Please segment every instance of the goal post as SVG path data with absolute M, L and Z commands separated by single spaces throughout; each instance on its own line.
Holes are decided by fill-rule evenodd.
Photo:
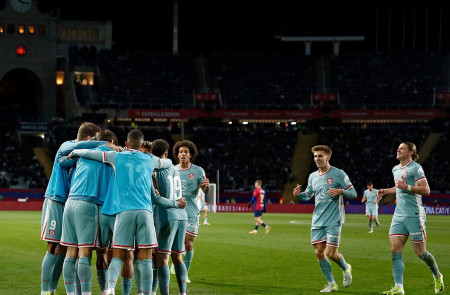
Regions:
M 214 212 L 215 214 L 217 207 L 217 187 L 216 183 L 210 183 L 210 188 L 208 192 L 205 196 L 205 200 L 207 203 L 209 212 Z

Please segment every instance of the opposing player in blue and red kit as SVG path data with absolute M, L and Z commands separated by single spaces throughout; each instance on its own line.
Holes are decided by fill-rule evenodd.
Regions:
M 247 207 L 251 207 L 253 203 L 254 205 L 254 217 L 256 225 L 255 224 L 255 229 L 249 232 L 249 234 L 257 234 L 259 226 L 262 225 L 265 229 L 266 234 L 269 234 L 270 228 L 270 226 L 265 224 L 261 217 L 264 211 L 265 213 L 266 211 L 267 199 L 265 190 L 262 189 L 262 180 L 256 180 L 254 185 L 255 187 L 252 198 Z
M 314 162 L 319 169 L 309 175 L 307 188 L 301 193 L 301 185 L 297 184 L 293 191 L 293 195 L 300 198 L 300 200 L 310 200 L 313 196 L 315 199 L 315 207 L 313 213 L 311 231 L 311 244 L 314 246 L 316 255 L 319 261 L 319 265 L 328 283 L 320 292 L 333 292 L 339 290 L 331 270 L 331 265 L 327 257 L 336 262 L 343 271 L 343 286 L 348 287 L 352 282 L 352 269 L 351 265 L 347 263 L 343 256 L 339 251 L 339 246 L 342 226 L 345 220 L 345 214 L 343 197 L 350 198 L 357 198 L 357 193 L 345 172 L 328 164 L 332 154 L 331 148 L 325 145 L 313 146 L 312 151 L 314 158 Z

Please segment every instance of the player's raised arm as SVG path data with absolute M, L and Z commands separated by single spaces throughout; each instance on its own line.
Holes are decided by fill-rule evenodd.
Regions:
M 96 150 L 82 149 L 76 149 L 70 153 L 69 157 L 80 157 L 93 160 L 104 163 L 109 163 L 114 164 L 115 162 L 116 156 L 116 152 L 114 151 L 106 151 L 108 152 Z

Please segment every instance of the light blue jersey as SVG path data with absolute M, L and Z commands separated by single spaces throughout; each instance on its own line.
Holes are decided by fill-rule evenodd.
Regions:
M 299 196 L 301 200 L 310 200 L 313 196 L 315 199 L 315 206 L 312 221 L 312 227 L 336 226 L 343 224 L 345 215 L 343 200 L 342 196 L 331 197 L 327 192 L 330 188 L 343 189 L 343 195 L 347 198 L 356 198 L 357 194 L 346 173 L 342 170 L 330 165 L 330 169 L 326 172 L 322 174 L 318 171 L 311 173 L 308 180 L 308 187 Z
M 55 157 L 52 172 L 45 194 L 45 198 L 51 199 L 60 203 L 65 203 L 69 193 L 70 187 L 69 169 L 63 168 L 59 163 L 62 158 L 69 155 L 74 149 L 85 149 L 94 148 L 100 145 L 108 143 L 105 141 L 82 141 L 70 140 L 63 143 L 59 148 Z
M 422 195 L 398 188 L 396 190 L 396 197 L 397 201 L 395 210 L 394 215 L 399 217 L 424 215 L 425 213 L 422 202 Z M 425 174 L 421 165 L 414 161 L 411 161 L 406 165 L 402 167 L 400 164 L 396 165 L 392 170 L 394 178 L 394 184 L 398 180 L 404 179 L 407 185 L 413 186 L 423 180 L 426 180 Z
M 182 198 L 181 181 L 179 173 L 173 165 L 170 168 L 157 170 L 155 175 L 157 184 L 157 188 L 161 196 L 171 200 L 177 200 Z M 177 208 L 169 208 L 167 209 L 156 206 L 155 218 L 160 222 L 165 223 L 169 220 L 187 220 L 187 214 L 185 209 Z
M 366 199 L 366 207 L 377 208 L 378 208 L 377 197 L 377 189 L 372 189 L 372 191 L 371 191 L 368 189 L 366 189 L 363 194 L 365 199 Z
M 73 155 L 98 161 L 112 165 L 115 172 L 115 179 L 112 198 L 113 206 L 108 206 L 106 199 L 101 213 L 109 215 L 114 215 L 123 211 L 138 210 L 147 210 L 153 213 L 152 200 L 157 204 L 167 207 L 177 207 L 176 202 L 158 197 L 154 192 L 152 181 L 152 173 L 154 168 L 159 169 L 169 168 L 172 164 L 171 159 L 160 159 L 150 154 L 146 154 L 132 149 L 121 152 L 110 151 L 106 152 L 89 150 L 77 150 L 73 151 Z
M 106 194 L 111 193 L 109 190 L 110 186 L 114 184 L 114 171 L 111 167 L 97 161 L 81 158 L 79 158 L 76 165 L 75 171 L 74 171 L 69 194 L 69 198 L 91 202 L 99 205 L 103 205 Z M 107 151 L 111 151 L 113 150 L 105 145 L 96 148 L 93 150 Z
M 192 163 L 188 169 L 182 169 L 179 164 L 174 167 L 179 171 L 182 187 L 182 196 L 186 199 L 187 203 L 186 210 L 188 217 L 197 217 L 200 215 L 196 200 L 199 187 L 204 181 L 205 175 L 204 169 Z

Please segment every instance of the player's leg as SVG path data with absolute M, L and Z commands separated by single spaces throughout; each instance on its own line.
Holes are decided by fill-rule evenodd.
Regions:
M 100 248 L 96 248 L 96 262 L 97 278 L 100 289 L 101 295 L 105 295 L 107 287 L 106 281 L 106 277 L 108 266 L 108 258 L 107 260 L 108 247 L 104 247 Z
M 129 295 L 131 290 L 134 273 L 133 261 L 133 257 L 132 252 L 131 250 L 126 252 L 123 263 L 122 270 L 122 294 L 125 295 Z
M 142 287 L 144 294 L 150 294 L 152 288 L 153 278 L 153 265 L 152 258 L 153 248 L 157 247 L 158 244 L 155 230 L 153 214 L 146 210 L 136 210 L 136 226 L 137 228 L 135 238 L 136 236 L 136 247 L 139 248 L 139 256 L 141 260 L 142 271 L 141 275 Z
M 259 224 L 263 226 L 265 229 L 265 233 L 268 234 L 269 234 L 270 228 L 270 226 L 266 224 L 265 223 L 261 218 L 263 213 L 262 214 L 262 210 L 260 214 L 261 214 L 259 221 Z
M 198 235 L 198 225 L 199 223 L 198 216 L 193 216 L 195 217 L 188 216 L 188 221 L 186 230 L 185 241 L 185 250 L 186 250 L 184 258 L 184 262 L 188 273 L 193 259 L 194 254 L 194 250 L 193 246 L 195 237 Z M 187 282 L 189 283 L 190 282 L 189 278 L 187 278 Z
M 403 249 L 408 238 L 408 232 L 405 225 L 403 224 L 403 220 L 398 219 L 394 215 L 391 225 L 389 233 L 391 247 L 392 263 L 392 269 L 395 286 L 390 290 L 383 292 L 383 294 L 404 294 L 403 283 L 404 264 L 402 255 Z
M 261 224 L 261 211 L 255 210 L 254 214 L 255 226 L 254 230 L 250 231 L 249 234 L 257 234 L 258 229 L 260 224 Z
M 178 285 L 180 294 L 185 295 L 187 291 L 187 270 L 185 264 L 183 260 L 182 254 L 185 253 L 185 248 L 184 239 L 186 235 L 187 221 L 183 220 L 181 221 L 176 221 L 178 224 L 178 229 L 177 229 L 172 243 L 171 252 L 171 257 L 174 267 Z
M 155 251 L 152 251 L 152 255 L 153 275 L 152 287 L 152 291 L 151 295 L 156 295 L 159 284 L 158 269 L 156 259 L 156 252 L 155 254 L 156 248 Z
M 140 252 L 142 271 L 142 277 L 141 277 L 143 292 L 145 294 L 150 294 L 152 286 L 153 277 L 152 256 L 152 249 L 150 248 L 140 248 Z
M 373 215 L 369 213 L 368 217 L 369 233 L 373 233 L 373 225 L 372 220 L 373 220 L 372 216 Z
M 58 282 L 60 277 L 61 277 L 64 262 L 66 254 L 66 247 L 59 245 L 59 250 L 57 256 L 56 254 L 56 259 L 55 264 L 50 282 L 50 294 L 56 294 Z
M 159 223 L 157 236 L 158 240 L 158 246 L 156 256 L 156 265 L 158 281 L 159 281 L 160 294 L 169 294 L 170 278 L 169 259 L 173 242 L 178 229 L 178 220 L 172 220 L 164 221 Z M 156 290 L 154 287 L 152 291 L 156 295 Z M 185 227 L 184 232 L 185 234 Z M 184 250 L 184 244 L 183 247 Z M 154 279 L 155 282 L 155 276 Z
M 133 250 L 136 233 L 136 216 L 140 210 L 134 210 L 132 211 L 125 211 L 117 214 L 116 216 L 113 237 L 113 242 L 112 246 L 113 250 L 113 257 L 110 262 L 107 274 L 108 276 L 108 287 L 107 294 L 115 294 L 115 290 L 118 279 L 121 273 L 122 264 L 125 259 L 127 251 Z
M 204 220 L 203 224 L 206 225 L 211 225 L 208 223 L 208 219 L 209 213 L 208 207 L 207 205 L 203 205 L 204 215 Z
M 78 276 L 80 280 L 81 291 L 83 295 L 90 295 L 92 288 L 92 269 L 91 264 L 92 256 L 92 252 L 98 245 L 98 206 L 94 203 L 83 201 L 76 201 L 75 220 L 77 238 L 79 247 L 78 260 Z
M 134 262 L 133 267 L 134 271 L 135 283 L 137 290 L 138 295 L 143 295 L 142 284 L 141 278 L 142 276 L 142 267 L 140 258 L 139 254 L 139 250 L 137 247 L 134 251 Z
M 380 223 L 379 225 L 378 214 L 378 206 L 376 206 L 373 213 L 373 217 L 377 227 L 379 227 Z
M 87 295 L 91 294 L 92 286 L 92 270 L 91 263 L 93 247 L 83 247 L 79 249 L 78 272 L 78 276 L 80 280 L 81 290 L 83 295 Z
M 115 294 L 115 290 L 118 279 L 121 272 L 122 264 L 122 263 L 125 259 L 125 257 L 127 250 L 118 248 L 113 248 L 113 252 L 111 262 L 109 265 L 107 275 L 107 280 L 108 287 L 106 295 L 107 294 Z
M 188 274 L 193 259 L 194 253 L 193 243 L 194 243 L 195 236 L 192 235 L 188 233 L 186 233 L 185 240 L 185 248 L 186 250 L 184 258 L 184 263 L 186 267 Z
M 159 284 L 160 294 L 163 295 L 168 295 L 169 293 L 170 280 L 169 259 L 170 253 L 160 252 L 158 248 L 158 253 L 156 253 L 156 258 L 157 272 L 159 279 Z
M 331 265 L 329 261 L 326 256 L 326 232 L 324 228 L 311 228 L 311 243 L 314 247 L 316 256 L 321 270 L 324 276 L 327 281 L 327 285 L 320 291 L 322 292 L 328 292 L 337 291 L 338 288 L 331 270 Z
M 330 226 L 326 228 L 327 235 L 326 250 L 326 255 L 337 264 L 342 269 L 343 273 L 343 286 L 346 287 L 350 286 L 352 282 L 352 266 L 348 263 L 346 261 L 343 255 L 339 252 L 339 248 L 341 233 L 342 226 Z
M 63 270 L 63 275 L 66 292 L 69 295 L 74 295 L 76 290 L 75 291 L 76 275 L 76 262 L 78 254 L 78 248 L 76 247 L 67 247 L 66 257 L 64 261 Z
M 425 262 L 430 269 L 433 275 L 435 286 L 435 294 L 443 292 L 444 287 L 442 274 L 440 272 L 434 256 L 426 250 L 426 237 L 425 216 L 421 216 L 423 217 L 411 218 L 408 219 L 407 227 L 410 232 L 410 236 L 412 243 L 413 249 L 416 255 Z
M 59 259 L 63 258 L 61 255 L 66 252 L 61 251 L 59 244 L 61 238 L 62 228 L 62 222 L 64 205 L 46 198 L 45 198 L 42 209 L 41 228 L 41 240 L 47 241 L 47 251 L 42 261 L 41 270 L 41 294 L 48 294 L 51 290 L 51 285 L 55 286 L 56 285 L 62 270 L 63 263 L 58 263 Z
M 76 230 L 75 218 L 75 214 L 76 205 L 74 201 L 69 199 L 66 203 L 65 208 L 63 215 L 63 223 L 61 241 L 61 245 L 67 246 L 67 251 L 63 266 L 63 275 L 65 287 L 67 294 L 71 295 L 76 294 L 77 288 L 77 270 L 78 248 L 78 242 Z
M 109 246 L 110 246 L 112 239 L 113 232 L 115 220 L 115 216 L 112 216 L 99 213 L 99 233 L 100 248 L 96 248 L 97 256 L 96 265 L 98 282 L 100 289 L 102 295 L 106 294 L 107 286 L 107 273 L 108 265 L 111 259 L 112 251 Z M 99 212 L 101 211 L 101 207 L 99 207 Z

